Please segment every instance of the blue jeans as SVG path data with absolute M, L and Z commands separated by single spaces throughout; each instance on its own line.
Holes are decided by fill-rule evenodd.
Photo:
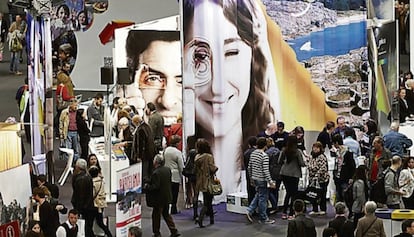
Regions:
M 254 180 L 255 188 L 256 188 L 256 192 L 255 196 L 247 209 L 247 210 L 250 214 L 254 212 L 257 207 L 258 209 L 259 215 L 261 220 L 263 221 L 268 219 L 268 217 L 266 212 L 267 208 L 268 194 L 267 181 L 260 181 Z
M 10 71 L 16 73 L 18 71 L 19 61 L 19 52 L 11 52 L 10 67 Z
M 76 163 L 76 162 L 79 157 L 79 140 L 77 131 L 68 131 L 68 133 L 66 141 L 66 148 L 73 149 L 74 151 L 74 163 Z

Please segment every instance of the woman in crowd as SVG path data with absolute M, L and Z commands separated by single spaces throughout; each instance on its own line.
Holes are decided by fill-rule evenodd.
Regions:
M 87 167 L 89 170 L 92 166 L 96 166 L 98 168 L 100 175 L 102 175 L 101 172 L 102 172 L 100 164 L 98 159 L 96 155 L 97 154 L 89 154 L 88 158 L 87 159 Z
M 354 200 L 352 206 L 352 211 L 354 218 L 354 227 L 355 229 L 359 219 L 364 216 L 364 205 L 367 200 L 368 194 L 368 185 L 366 177 L 366 167 L 365 165 L 361 165 L 356 168 L 355 175 L 354 175 L 352 187 L 353 197 Z
M 195 123 L 195 136 L 206 138 L 213 147 L 212 151 L 219 167 L 224 167 L 232 173 L 221 174 L 223 183 L 224 193 L 235 192 L 240 184 L 240 175 L 243 145 L 247 143 L 247 139 L 265 129 L 269 122 L 275 121 L 274 114 L 275 103 L 271 103 L 268 94 L 271 87 L 276 87 L 273 73 L 268 66 L 273 64 L 271 56 L 264 53 L 269 52 L 268 43 L 260 41 L 266 39 L 266 22 L 259 6 L 255 5 L 255 1 L 246 0 L 242 1 L 231 0 L 222 2 L 210 1 L 184 1 L 184 15 L 186 19 L 184 23 L 184 75 L 192 79 L 192 85 L 184 89 L 192 90 L 194 95 Z M 218 33 L 218 37 L 211 37 L 217 33 L 215 28 L 202 24 L 207 17 L 218 21 L 226 34 Z M 238 68 L 235 74 L 230 68 Z
M 92 178 L 93 182 L 93 189 L 94 205 L 93 209 L 96 222 L 97 225 L 104 231 L 106 236 L 111 237 L 112 237 L 112 235 L 108 227 L 103 222 L 103 216 L 104 208 L 107 208 L 105 186 L 103 178 L 99 175 L 100 169 L 96 166 L 91 166 L 88 170 L 88 171 Z
M 296 136 L 297 138 L 297 148 L 301 150 L 305 156 L 307 155 L 306 152 L 305 142 L 304 138 L 304 134 L 305 132 L 303 127 L 301 126 L 296 126 L 291 132 L 291 134 Z
M 293 213 L 292 204 L 296 197 L 298 189 L 299 180 L 302 175 L 301 167 L 305 167 L 305 163 L 303 159 L 302 152 L 298 148 L 298 141 L 297 137 L 293 135 L 289 135 L 286 146 L 283 150 L 279 158 L 279 163 L 283 164 L 280 172 L 281 178 L 286 189 L 286 193 L 284 201 L 283 211 L 282 215 L 282 219 L 293 219 Z M 289 216 L 286 214 L 289 208 Z
M 320 207 L 320 213 L 318 210 L 318 202 L 316 201 L 312 203 L 314 209 L 308 214 L 313 215 L 326 215 L 327 208 L 326 205 L 326 199 L 327 187 L 329 182 L 328 163 L 327 158 L 324 154 L 324 148 L 321 142 L 317 142 L 312 145 L 311 157 L 308 164 L 309 176 L 309 182 L 316 180 L 321 188 L 319 205 Z
M 399 96 L 398 100 L 399 104 L 399 121 L 400 123 L 404 123 L 408 117 L 413 117 L 414 115 L 412 114 L 410 114 L 411 108 L 409 108 L 408 103 L 405 97 L 406 97 L 406 90 L 405 88 L 401 88 L 400 90 L 399 88 Z
M 364 126 L 364 130 L 362 136 L 360 140 L 361 148 L 361 155 L 363 155 L 367 158 L 370 157 L 371 152 L 372 150 L 372 146 L 374 138 L 379 135 L 378 133 L 378 129 L 377 125 L 375 121 L 371 119 L 369 119 L 365 122 Z
M 39 221 L 31 220 L 30 220 L 28 225 L 28 229 L 25 236 L 28 237 L 44 237 L 43 231 L 41 230 L 40 223 Z
M 132 130 L 130 127 L 130 120 L 125 117 L 122 117 L 118 122 L 118 138 L 122 141 L 117 145 L 123 147 L 126 155 L 127 155 L 128 158 L 131 158 L 132 150 L 132 145 L 133 137 Z
M 405 192 L 405 195 L 403 195 L 402 199 L 404 203 L 405 208 L 408 209 L 414 209 L 414 198 L 413 194 L 414 188 L 414 157 L 411 156 L 404 159 L 402 169 L 400 172 L 399 179 L 398 183 L 401 190 Z
M 332 146 L 332 140 L 331 135 L 335 128 L 335 123 L 332 121 L 328 121 L 323 129 L 319 134 L 317 138 L 317 141 L 321 143 L 324 150 L 327 146 L 329 150 Z
M 213 195 L 209 193 L 207 188 L 209 183 L 214 179 L 214 175 L 218 169 L 214 162 L 214 158 L 212 154 L 210 145 L 207 140 L 201 138 L 196 141 L 196 148 L 197 154 L 195 158 L 196 178 L 196 193 L 201 192 L 203 193 L 203 206 L 198 217 L 196 218 L 196 222 L 200 227 L 204 227 L 203 222 L 204 216 L 207 215 L 210 217 L 210 224 L 214 224 L 214 213 L 212 205 Z

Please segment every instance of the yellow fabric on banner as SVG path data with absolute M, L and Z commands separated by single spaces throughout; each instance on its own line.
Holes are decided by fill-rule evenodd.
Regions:
M 378 64 L 377 69 L 378 73 L 375 85 L 376 85 L 376 91 L 377 109 L 379 111 L 381 111 L 387 115 L 391 110 L 391 108 L 387 90 L 385 83 L 384 75 L 382 70 L 382 66 Z
M 310 73 L 297 61 L 295 52 L 283 39 L 279 26 L 265 13 L 267 25 L 268 39 L 272 55 L 275 73 L 276 75 L 281 108 L 276 108 L 281 111 L 281 118 L 277 119 L 285 122 L 285 127 L 289 130 L 297 126 L 302 126 L 309 131 L 319 131 L 325 126 L 327 121 L 336 121 L 337 113 L 326 104 L 324 94 L 320 88 L 312 82 Z M 259 2 L 264 12 L 266 12 L 265 7 L 261 2 Z
M 20 131 L 20 124 L 16 124 L 0 123 L 0 172 L 9 169 L 22 165 L 21 148 L 21 138 L 19 137 L 17 132 Z

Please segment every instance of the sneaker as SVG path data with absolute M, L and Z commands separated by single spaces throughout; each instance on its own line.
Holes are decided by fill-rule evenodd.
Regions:
M 310 212 L 309 213 L 310 216 L 315 216 L 319 214 L 318 212 L 312 211 Z
M 275 214 L 277 211 L 277 209 L 271 209 L 269 212 L 270 215 Z
M 269 219 L 259 221 L 260 223 L 265 224 L 274 224 L 275 222 L 275 220 L 271 219 L 267 218 Z
M 317 214 L 320 215 L 326 215 L 326 212 L 325 211 L 321 211 Z
M 295 216 L 288 216 L 288 218 L 286 219 L 290 220 L 294 220 L 295 218 Z
M 286 220 L 288 218 L 287 214 L 283 213 L 281 218 L 282 220 Z
M 250 213 L 248 211 L 246 214 L 247 219 L 251 224 L 252 222 L 253 224 L 254 220 Z
M 19 71 L 18 71 L 14 74 L 17 75 L 22 75 L 23 73 Z

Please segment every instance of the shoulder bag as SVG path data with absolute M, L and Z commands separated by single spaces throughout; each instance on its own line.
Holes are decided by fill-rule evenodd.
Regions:
M 209 174 L 209 181 L 207 189 L 208 193 L 209 193 L 214 196 L 217 195 L 221 195 L 223 191 L 222 186 L 220 180 L 216 177 L 215 173 L 214 175 L 211 175 L 211 172 L 209 167 L 207 166 Z
M 58 85 L 62 88 L 60 88 L 60 92 L 57 96 L 57 109 L 60 110 L 66 109 L 70 104 L 70 101 L 66 101 L 64 100 L 62 95 L 64 86 L 64 84 L 63 84 Z

